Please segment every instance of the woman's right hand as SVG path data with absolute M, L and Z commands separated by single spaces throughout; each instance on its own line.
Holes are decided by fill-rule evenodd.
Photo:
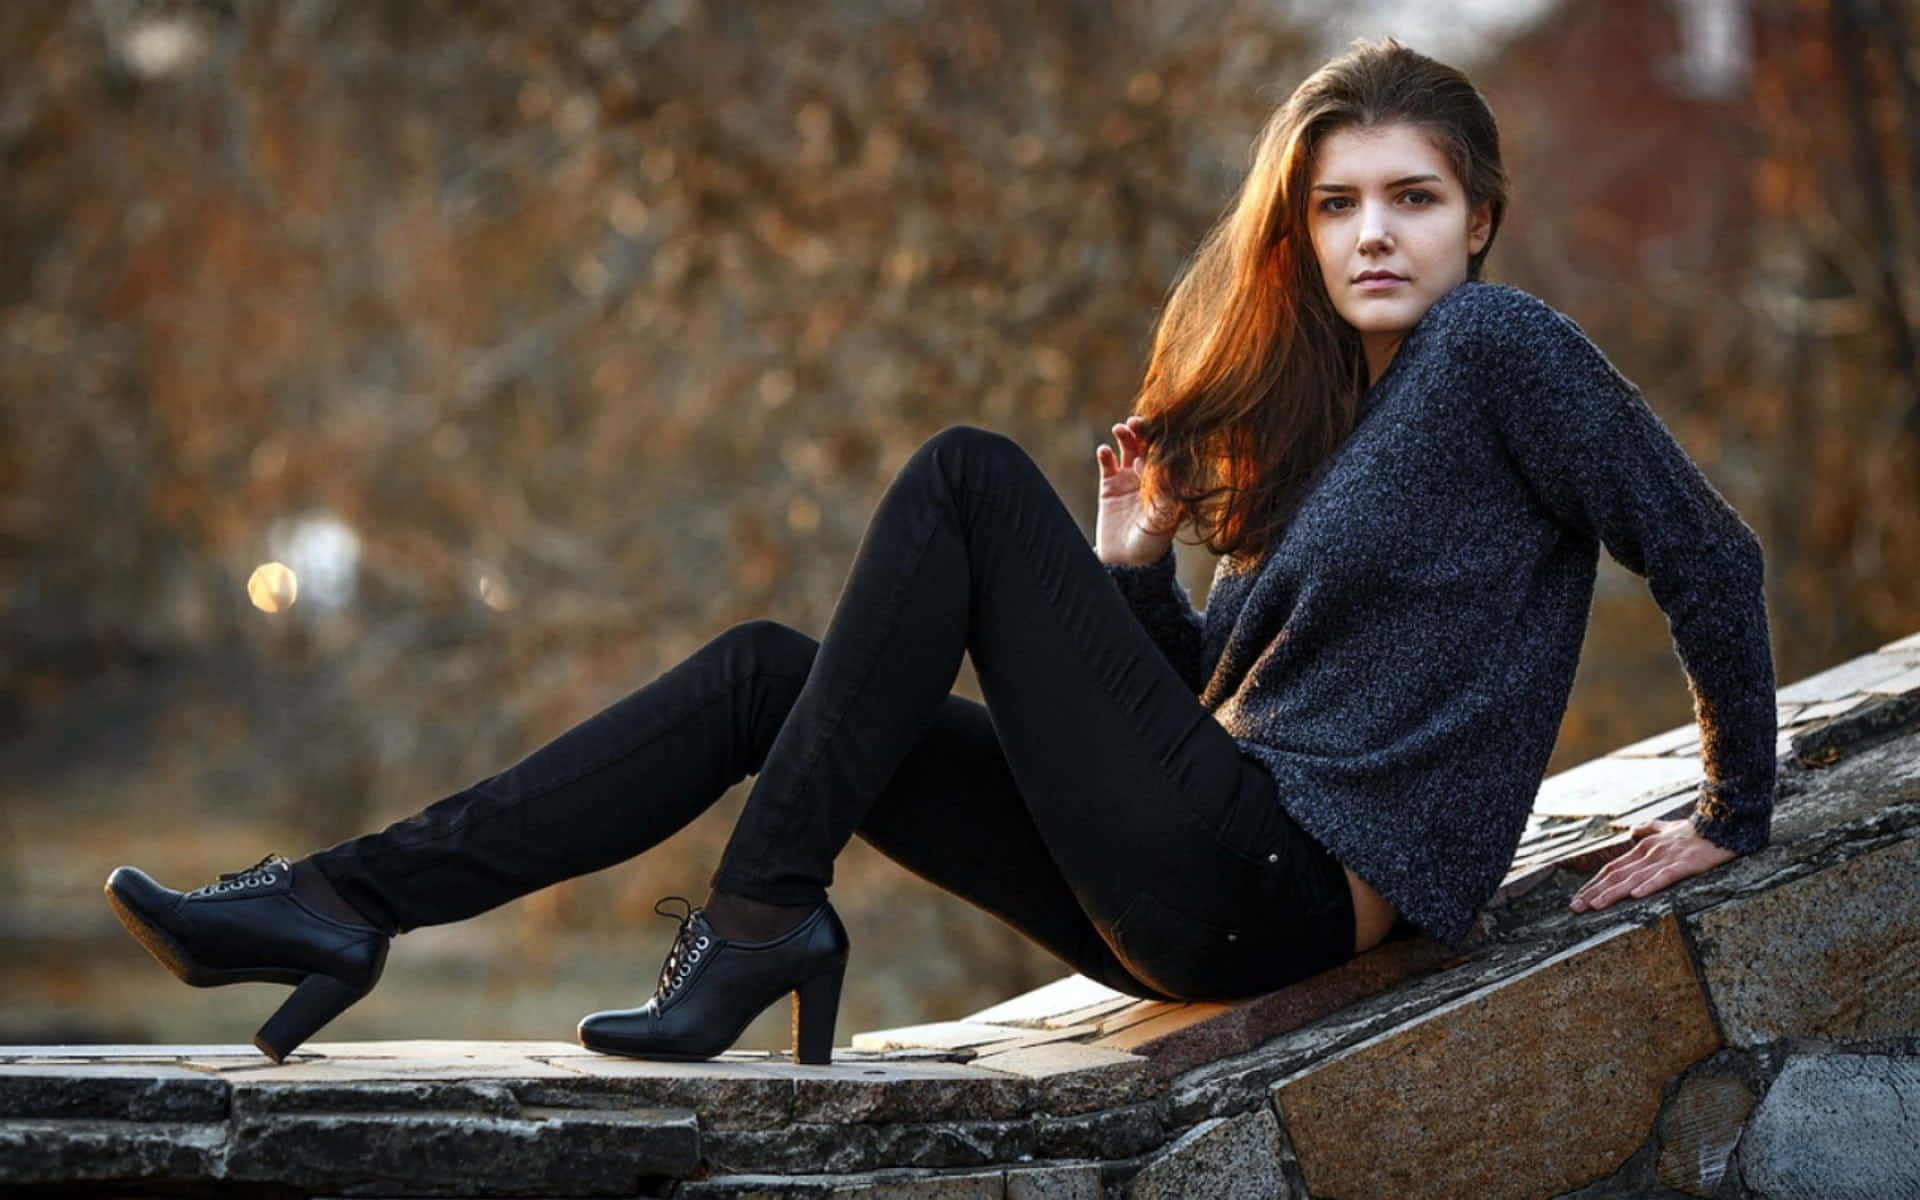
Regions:
M 1137 415 L 1111 428 L 1118 448 L 1102 443 L 1095 452 L 1100 470 L 1099 498 L 1095 544 L 1096 555 L 1104 563 L 1143 565 L 1157 561 L 1168 550 L 1178 523 L 1173 506 L 1162 500 L 1152 513 L 1145 512 L 1141 499 L 1142 482 L 1139 466 L 1146 447 L 1140 430 L 1146 419 Z

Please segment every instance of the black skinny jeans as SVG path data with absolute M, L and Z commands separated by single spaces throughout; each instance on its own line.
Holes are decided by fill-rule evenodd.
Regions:
M 1029 456 L 1007 436 L 958 425 L 929 438 L 891 483 L 873 516 L 822 642 L 771 620 L 736 624 L 656 679 L 505 770 L 386 828 L 314 855 L 317 866 L 349 901 L 393 932 L 465 918 L 559 880 L 616 864 L 663 841 L 750 773 L 756 777 L 713 884 L 773 904 L 823 901 L 838 851 L 856 833 L 906 868 L 994 914 L 1087 976 L 1131 995 L 1224 1000 L 1267 992 L 1351 957 L 1355 919 L 1343 868 L 1281 809 L 1270 773 L 1245 755 L 1167 663 L 1106 575 L 1073 518 Z M 964 653 L 971 655 L 986 705 L 950 694 Z

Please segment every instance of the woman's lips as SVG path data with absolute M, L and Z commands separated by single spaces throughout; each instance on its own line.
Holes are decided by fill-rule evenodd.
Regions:
M 1404 284 L 1407 280 L 1397 277 L 1374 277 L 1357 280 L 1354 286 L 1364 292 L 1387 291 Z

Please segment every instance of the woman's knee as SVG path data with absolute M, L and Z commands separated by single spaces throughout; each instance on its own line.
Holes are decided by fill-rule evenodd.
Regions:
M 939 430 L 923 442 L 916 456 L 943 464 L 1000 458 L 1027 458 L 1026 452 L 1011 436 L 994 430 L 967 424 L 954 424 Z
M 726 629 L 714 639 L 714 645 L 738 665 L 738 673 L 748 677 L 770 675 L 791 678 L 804 678 L 810 669 L 819 644 L 815 638 L 773 619 L 757 618 L 738 623 Z
M 956 424 L 945 427 L 925 440 L 903 470 L 934 471 L 954 492 L 963 489 L 969 480 L 992 480 L 1004 487 L 1008 481 L 1024 479 L 1044 485 L 1044 476 L 1026 450 L 1012 436 L 974 425 Z

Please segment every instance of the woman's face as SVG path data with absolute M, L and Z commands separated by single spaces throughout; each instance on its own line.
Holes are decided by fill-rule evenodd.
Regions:
M 1361 334 L 1371 380 L 1380 377 L 1405 335 L 1435 301 L 1468 277 L 1469 258 L 1485 245 L 1490 234 L 1490 207 L 1470 209 L 1465 191 L 1446 158 L 1426 132 L 1415 126 L 1398 123 L 1372 127 L 1345 126 L 1323 138 L 1309 176 L 1308 227 L 1326 289 L 1338 314 Z

